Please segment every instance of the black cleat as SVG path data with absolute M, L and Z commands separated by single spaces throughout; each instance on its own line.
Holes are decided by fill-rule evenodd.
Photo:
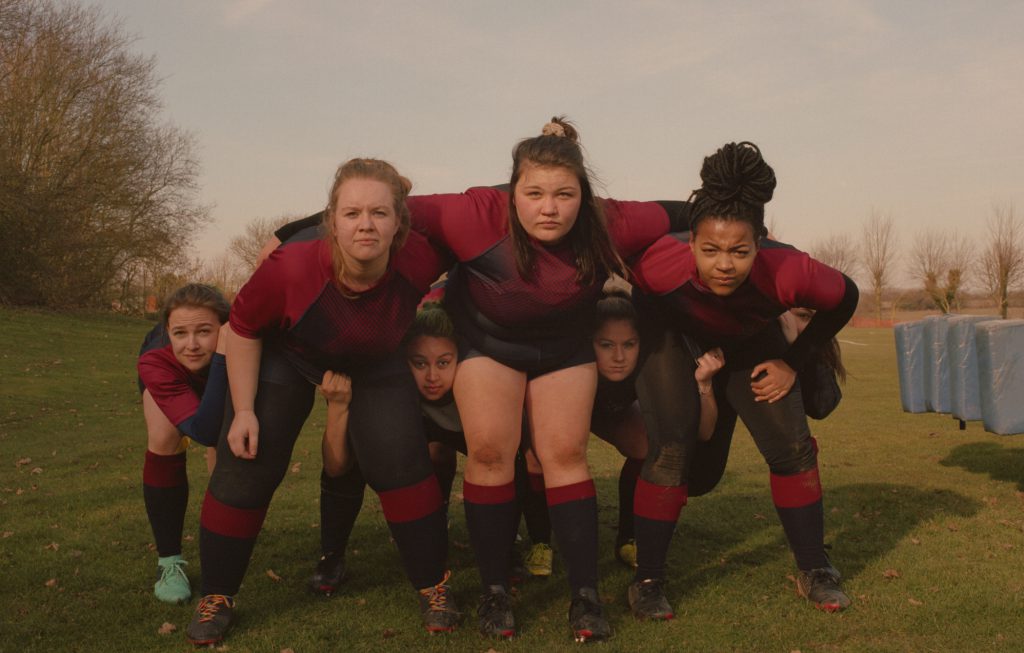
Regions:
M 601 641 L 610 638 L 612 633 L 610 626 L 604 614 L 595 588 L 584 587 L 579 590 L 572 599 L 569 611 L 569 623 L 574 635 L 575 641 L 582 643 L 592 641 Z
M 842 590 L 840 583 L 841 577 L 839 572 L 832 565 L 805 571 L 801 570 L 797 577 L 797 590 L 800 595 L 814 604 L 818 609 L 828 612 L 838 612 L 850 606 L 851 600 Z
M 320 559 L 310 580 L 309 587 L 312 592 L 329 596 L 336 592 L 339 586 L 345 577 L 346 568 L 344 552 L 332 552 L 324 555 Z
M 480 603 L 477 611 L 480 631 L 484 636 L 510 639 L 514 637 L 516 633 L 515 621 L 511 606 L 512 602 L 511 596 L 507 592 L 503 585 L 491 585 L 486 588 L 480 599 Z
M 674 618 L 674 612 L 665 594 L 662 579 L 653 578 L 634 582 L 628 587 L 627 596 L 633 616 L 640 620 L 669 620 Z
M 186 630 L 186 636 L 190 643 L 198 647 L 203 646 L 215 646 L 221 642 L 233 621 L 234 599 L 229 596 L 217 594 L 210 594 L 202 597 Z
M 446 571 L 441 581 L 435 585 L 418 591 L 422 620 L 427 631 L 431 633 L 445 633 L 454 631 L 461 617 L 454 602 L 448 582 L 450 575 L 450 571 Z

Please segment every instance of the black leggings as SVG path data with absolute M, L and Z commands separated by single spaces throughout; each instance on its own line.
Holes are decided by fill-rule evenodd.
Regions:
M 420 412 L 418 394 L 406 361 L 398 354 L 344 371 L 352 376 L 352 396 L 348 429 L 349 438 L 363 475 L 371 488 L 378 492 L 404 487 L 420 482 L 432 473 Z M 223 433 L 218 444 L 218 460 L 209 485 L 211 493 L 221 502 L 233 507 L 246 509 L 265 507 L 287 471 L 295 441 L 312 407 L 315 396 L 315 387 L 298 373 L 277 347 L 269 345 L 264 348 L 254 409 L 259 423 L 258 455 L 254 461 L 238 458 L 231 452 Z M 228 415 L 223 423 L 227 429 L 233 415 Z
M 719 416 L 714 437 L 707 443 L 699 443 L 697 439 L 700 403 L 694 373 L 696 368 L 695 353 L 682 336 L 666 328 L 652 329 L 644 341 L 647 352 L 638 376 L 636 388 L 649 439 L 649 454 L 640 477 L 647 482 L 664 487 L 694 483 L 694 495 L 706 492 L 716 484 L 722 473 L 736 416 L 743 420 L 773 474 L 792 475 L 816 467 L 816 456 L 808 427 L 798 382 L 784 398 L 774 403 L 757 402 L 750 385 L 752 367 L 763 361 L 781 357 L 787 346 L 778 325 L 773 324 L 742 343 L 724 346 L 726 366 L 714 379 Z M 702 464 L 707 464 L 691 470 L 691 463 Z

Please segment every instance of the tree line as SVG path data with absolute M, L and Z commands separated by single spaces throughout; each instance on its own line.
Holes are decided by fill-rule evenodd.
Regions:
M 0 234 L 0 303 L 59 307 L 114 306 L 126 311 L 145 311 L 148 297 L 159 299 L 186 281 L 205 280 L 232 294 L 251 272 L 260 248 L 276 227 L 295 216 L 255 218 L 221 255 L 207 262 L 187 256 L 196 235 L 210 219 L 209 209 L 198 201 L 198 165 L 192 135 L 162 120 L 154 58 L 132 53 L 133 38 L 99 9 L 51 0 L 0 0 Z M 901 270 L 917 281 L 937 309 L 947 313 L 959 309 L 965 288 L 976 287 L 991 295 L 1001 315 L 1006 318 L 1011 292 L 1024 283 L 1024 228 L 1012 205 L 995 205 L 982 243 L 951 231 L 924 230 L 916 234 L 907 249 L 901 251 L 893 217 L 873 209 L 856 234 L 838 232 L 813 244 L 809 251 L 816 258 L 861 281 L 878 320 L 882 319 L 883 297 Z

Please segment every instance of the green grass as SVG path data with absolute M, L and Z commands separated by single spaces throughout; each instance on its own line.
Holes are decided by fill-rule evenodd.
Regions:
M 1024 438 L 990 436 L 976 423 L 961 432 L 948 416 L 904 414 L 900 411 L 891 331 L 881 329 L 844 331 L 844 353 L 852 374 L 842 405 L 828 421 L 811 425 L 821 445 L 821 474 L 825 488 L 826 536 L 855 605 L 840 616 L 818 613 L 794 595 L 792 563 L 768 494 L 766 467 L 742 428 L 737 434 L 727 474 L 717 491 L 689 502 L 672 546 L 669 594 L 678 614 L 671 623 L 638 624 L 629 616 L 623 593 L 631 575 L 612 559 L 616 476 L 622 460 L 602 442 L 592 444 L 592 462 L 601 501 L 601 579 L 616 637 L 596 651 L 1005 651 L 1024 647 Z M 140 495 L 145 438 L 134 372 L 135 354 L 148 323 L 110 315 L 72 315 L 0 309 L 0 590 L 0 651 L 188 651 L 182 633 L 193 608 L 160 604 L 150 596 L 156 561 Z M 523 634 L 513 642 L 489 642 L 477 635 L 471 616 L 451 637 L 428 637 L 420 629 L 414 596 L 406 582 L 375 497 L 369 498 L 351 542 L 351 578 L 341 594 L 327 601 L 307 594 L 303 585 L 318 555 L 317 508 L 321 414 L 319 406 L 296 445 L 292 469 L 277 493 L 239 598 L 240 621 L 227 642 L 230 651 L 487 651 L 575 651 L 566 628 L 566 583 L 560 564 L 551 580 L 526 582 L 516 607 Z M 456 596 L 468 613 L 474 608 L 477 582 L 458 498 L 453 513 L 451 559 Z M 198 581 L 197 516 L 206 481 L 203 458 L 194 449 L 188 463 L 192 489 L 184 552 Z M 161 636 L 157 631 L 167 621 L 179 631 Z

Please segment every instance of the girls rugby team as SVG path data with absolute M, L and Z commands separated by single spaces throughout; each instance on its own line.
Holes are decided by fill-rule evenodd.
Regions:
M 449 586 L 447 521 L 456 450 L 465 454 L 463 489 L 466 523 L 481 582 L 477 625 L 485 636 L 509 638 L 518 632 L 509 580 L 518 574 L 513 547 L 522 515 L 534 544 L 525 562 L 529 574 L 551 574 L 551 533 L 568 575 L 570 630 L 577 641 L 602 641 L 613 634 L 598 596 L 598 503 L 585 452 L 591 432 L 612 444 L 625 456 L 619 481 L 619 519 L 615 556 L 636 571 L 626 591 L 631 611 L 638 619 L 671 620 L 674 611 L 665 591 L 665 560 L 686 499 L 711 491 L 722 477 L 737 416 L 743 419 L 768 465 L 771 494 L 798 568 L 797 590 L 818 608 L 834 612 L 850 605 L 826 552 L 816 444 L 809 431 L 800 379 L 834 347 L 834 336 L 854 312 L 858 289 L 842 274 L 767 236 L 763 211 L 775 188 L 775 174 L 752 143 L 728 143 L 703 161 L 701 187 L 685 202 L 631 202 L 596 198 L 574 126 L 556 117 L 537 135 L 515 145 L 510 185 L 449 195 L 409 196 L 411 183 L 384 160 L 352 159 L 338 167 L 324 212 L 285 227 L 230 307 L 215 289 L 191 283 L 168 299 L 161 324 L 147 337 L 138 364 L 149 440 L 143 474 L 145 504 L 159 553 L 156 598 L 178 604 L 192 597 L 180 544 L 188 493 L 184 462 L 186 437 L 211 447 L 211 475 L 200 515 L 201 596 L 185 635 L 197 646 L 221 642 L 234 619 L 235 601 L 266 513 L 318 391 L 328 403 L 321 480 L 321 556 L 310 586 L 326 595 L 336 591 L 345 573 L 345 549 L 368 484 L 377 495 L 428 632 L 452 632 L 462 617 Z M 442 304 L 421 301 L 441 277 L 444 281 Z M 615 275 L 632 283 L 632 292 L 604 290 Z M 833 353 L 830 379 L 843 370 Z

